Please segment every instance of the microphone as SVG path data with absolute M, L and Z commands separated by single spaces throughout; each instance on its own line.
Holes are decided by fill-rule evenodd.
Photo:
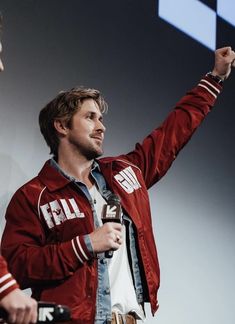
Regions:
M 120 199 L 116 194 L 111 194 L 108 199 L 106 204 L 103 207 L 101 219 L 102 219 L 103 224 L 110 222 L 122 223 L 122 211 Z M 105 257 L 108 258 L 112 258 L 113 254 L 113 251 L 111 250 L 105 252 Z
M 66 322 L 70 320 L 71 320 L 70 311 L 70 310 L 67 306 L 54 304 L 56 303 L 43 302 L 39 301 L 41 302 L 38 302 L 38 316 L 37 323 L 40 324 L 49 323 Z M 8 317 L 8 313 L 4 308 L 0 307 L 0 318 L 5 320 L 7 322 Z

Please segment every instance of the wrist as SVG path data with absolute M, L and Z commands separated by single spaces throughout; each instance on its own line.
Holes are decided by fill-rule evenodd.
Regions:
M 216 82 L 221 85 L 223 85 L 225 78 L 217 74 L 213 71 L 211 72 L 209 72 L 205 75 L 210 78 Z

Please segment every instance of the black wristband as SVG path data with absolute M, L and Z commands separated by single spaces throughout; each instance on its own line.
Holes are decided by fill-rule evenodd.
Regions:
M 221 85 L 223 85 L 224 81 L 222 78 L 216 75 L 213 75 L 212 72 L 209 72 L 205 75 L 207 76 L 216 82 Z

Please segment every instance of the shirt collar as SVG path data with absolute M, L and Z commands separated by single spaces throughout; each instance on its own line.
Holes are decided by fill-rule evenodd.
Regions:
M 58 172 L 64 176 L 64 177 L 73 182 L 80 182 L 79 180 L 72 176 L 66 173 L 59 165 L 54 158 L 51 158 L 50 161 L 50 165 L 55 168 Z M 95 171 L 101 172 L 100 167 L 96 160 L 94 160 L 91 168 L 91 172 L 92 174 L 94 170 Z

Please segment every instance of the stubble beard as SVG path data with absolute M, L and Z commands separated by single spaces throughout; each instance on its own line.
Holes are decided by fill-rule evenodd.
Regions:
M 103 151 L 102 142 L 100 145 L 89 142 L 88 143 L 84 143 L 84 142 L 77 139 L 75 139 L 71 137 L 69 140 L 71 145 L 73 145 L 76 152 L 80 155 L 84 157 L 89 161 L 93 160 L 103 155 Z
M 98 151 L 96 148 L 92 147 L 80 147 L 79 150 L 82 155 L 89 161 L 96 159 L 101 156 L 103 155 L 103 151 L 102 146 Z
M 79 154 L 86 158 L 86 160 L 90 161 L 95 159 L 103 155 L 103 150 L 102 145 L 98 147 L 95 146 L 90 143 L 86 144 L 75 142 L 73 143 L 76 148 L 77 152 L 79 152 Z

